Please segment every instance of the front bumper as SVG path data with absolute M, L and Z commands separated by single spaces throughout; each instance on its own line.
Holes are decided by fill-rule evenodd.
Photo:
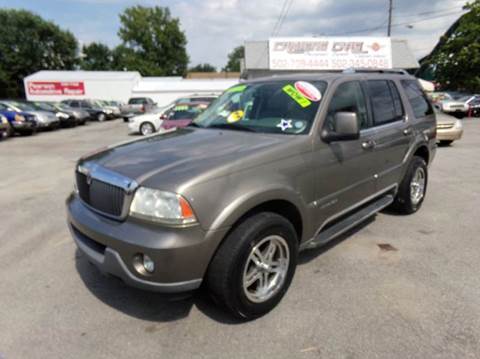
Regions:
M 67 200 L 68 223 L 73 237 L 80 251 L 95 265 L 102 271 L 118 277 L 130 286 L 151 291 L 167 293 L 176 293 L 189 291 L 199 288 L 209 263 L 218 245 L 229 229 L 224 229 L 216 231 L 204 231 L 199 225 L 185 228 L 172 228 L 147 223 L 128 218 L 123 222 L 119 222 L 100 215 L 87 208 L 78 197 L 72 194 Z M 142 273 L 135 268 L 134 259 L 139 254 L 147 254 L 155 263 L 155 270 L 153 274 Z
M 458 140 L 462 137 L 463 133 L 463 129 L 460 129 L 452 128 L 450 129 L 437 129 L 437 137 L 436 137 L 438 141 L 446 140 L 447 141 L 453 141 Z

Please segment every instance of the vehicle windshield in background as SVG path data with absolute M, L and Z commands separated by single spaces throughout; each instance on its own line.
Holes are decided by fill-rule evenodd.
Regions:
M 144 104 L 146 102 L 145 99 L 141 98 L 130 98 L 128 102 L 128 104 L 133 104 L 131 105 L 140 104 Z
M 21 111 L 35 111 L 37 110 L 33 105 L 25 103 L 19 102 L 11 101 L 7 103 Z
M 173 108 L 173 110 L 172 114 L 169 119 L 172 120 L 194 119 L 195 118 L 202 112 L 203 112 L 207 105 L 199 104 L 195 104 L 197 105 L 178 105 Z
M 194 124 L 200 127 L 209 128 L 223 128 L 268 133 L 291 134 L 303 134 L 308 133 L 314 120 L 323 94 L 327 86 L 325 81 L 272 81 L 266 82 L 237 85 L 227 90 L 201 114 L 195 119 Z
M 53 111 L 53 112 L 57 111 L 54 106 L 51 105 L 47 103 L 39 102 L 34 102 L 33 104 L 37 109 L 42 110 L 49 111 Z

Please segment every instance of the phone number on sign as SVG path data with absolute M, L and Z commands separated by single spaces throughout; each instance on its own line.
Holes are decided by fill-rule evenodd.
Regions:
M 343 69 L 352 67 L 357 68 L 387 68 L 391 66 L 387 58 L 370 58 L 350 59 L 346 58 L 342 59 L 272 59 L 271 66 L 272 69 Z

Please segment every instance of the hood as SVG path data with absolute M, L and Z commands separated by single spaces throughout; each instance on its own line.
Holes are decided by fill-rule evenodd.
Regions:
M 284 146 L 292 140 L 294 136 L 258 134 L 238 131 L 225 131 L 214 129 L 196 129 L 187 127 L 159 135 L 155 135 L 116 146 L 83 159 L 79 163 L 92 161 L 101 166 L 135 180 L 140 184 L 151 187 L 161 189 L 174 190 L 183 184 L 203 181 L 230 173 L 235 170 L 258 165 L 263 161 L 270 161 L 275 160 L 275 153 L 278 157 L 292 155 L 292 149 L 285 148 L 281 150 L 277 147 Z M 270 155 L 262 156 L 267 151 Z
M 56 117 L 55 113 L 46 111 L 30 111 L 28 112 L 36 116 L 39 121 L 44 123 L 48 123 L 57 121 L 57 117 Z

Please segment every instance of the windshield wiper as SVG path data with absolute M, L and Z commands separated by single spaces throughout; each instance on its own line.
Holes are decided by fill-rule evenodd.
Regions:
M 222 124 L 215 124 L 207 126 L 206 128 L 213 128 L 226 129 L 242 131 L 251 132 L 257 132 L 256 130 L 250 127 L 239 125 L 232 123 L 224 123 Z

